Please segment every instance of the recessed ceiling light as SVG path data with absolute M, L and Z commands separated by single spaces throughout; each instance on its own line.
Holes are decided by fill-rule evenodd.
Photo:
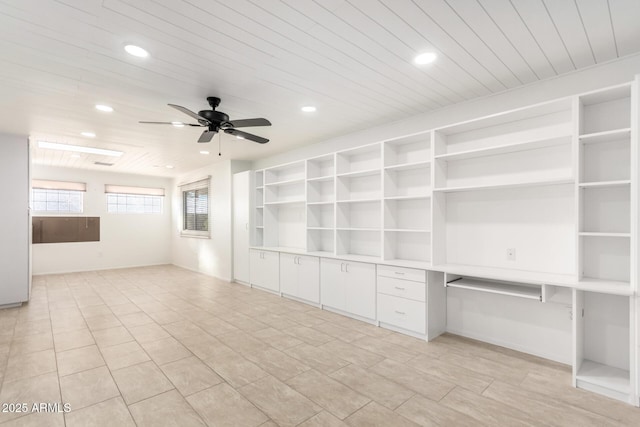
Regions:
M 175 121 L 170 123 L 175 127 L 183 127 L 186 125 L 182 122 Z
M 96 104 L 95 107 L 98 110 L 104 112 L 113 112 L 113 108 L 110 106 L 102 104 Z
M 166 165 L 165 167 L 169 169 L 173 169 L 175 167 L 172 165 Z
M 209 151 L 200 151 L 200 154 L 207 155 L 211 154 L 210 153 Z
M 426 52 L 416 56 L 414 59 L 414 63 L 418 64 L 419 65 L 423 65 L 428 64 L 434 62 L 437 58 L 437 54 L 433 52 Z
M 71 156 L 69 157 L 74 158 L 78 158 L 82 157 L 78 154 L 71 154 Z
M 94 154 L 109 156 L 118 157 L 122 156 L 125 152 L 98 148 L 56 143 L 44 141 L 38 141 L 38 147 L 41 148 L 58 150 L 76 152 Z
M 144 58 L 149 56 L 149 53 L 144 49 L 138 46 L 134 45 L 126 45 L 124 49 L 128 53 L 133 56 Z
M 237 139 L 246 139 L 242 136 L 238 136 L 240 135 L 236 136 Z
M 300 109 L 304 112 L 314 112 L 316 111 L 316 107 L 314 106 L 304 106 Z
M 95 138 L 96 136 L 96 134 L 92 132 L 81 132 L 81 135 L 88 138 Z

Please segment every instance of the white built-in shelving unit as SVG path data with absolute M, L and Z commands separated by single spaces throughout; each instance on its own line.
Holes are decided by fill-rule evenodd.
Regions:
M 632 99 L 635 88 L 627 85 L 595 92 L 581 96 L 576 100 L 577 172 L 576 191 L 577 199 L 576 220 L 578 227 L 578 273 L 580 282 L 602 287 L 617 288 L 623 296 L 577 289 L 574 296 L 574 306 L 578 314 L 574 319 L 574 380 L 576 386 L 627 401 L 634 394 L 635 362 L 635 300 L 629 297 L 636 288 L 632 264 L 637 264 L 635 248 L 637 211 L 634 207 L 637 202 L 637 179 L 632 179 L 632 173 L 637 174 L 637 140 L 632 141 Z
M 574 385 L 638 405 L 637 277 L 638 273 L 638 81 L 531 106 L 260 170 L 255 172 L 255 246 L 261 249 L 321 257 L 321 270 L 338 278 L 364 267 L 350 262 L 377 264 L 377 274 L 369 273 L 357 283 L 365 289 L 367 279 L 377 283 L 377 322 L 430 339 L 444 330 L 442 301 L 450 294 L 457 298 L 478 294 L 485 298 L 516 298 L 528 323 L 547 313 L 554 315 L 569 307 L 573 320 L 565 317 L 559 330 L 519 324 L 531 333 L 551 332 L 558 341 L 564 336 L 565 360 L 574 365 Z M 485 313 L 466 321 L 497 328 L 506 321 Z M 510 329 L 487 340 L 506 346 L 519 333 Z M 522 351 L 542 344 L 538 337 L 520 341 L 512 346 Z M 342 297 L 337 288 L 330 308 L 349 307 L 349 303 L 338 303 Z M 372 311 L 370 304 L 366 310 L 350 310 L 370 320 Z M 442 282 L 441 294 L 433 290 L 434 281 Z M 437 312 L 430 325 L 420 322 Z M 301 258 L 294 256 L 292 263 L 299 269 Z M 373 298 L 369 288 L 366 300 Z

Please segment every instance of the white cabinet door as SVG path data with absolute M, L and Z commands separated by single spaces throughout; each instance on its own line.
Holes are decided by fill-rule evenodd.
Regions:
M 320 266 L 318 257 L 304 256 L 298 256 L 298 291 L 297 296 L 302 299 L 316 303 L 320 303 Z
M 263 251 L 251 249 L 250 252 L 250 282 L 252 285 L 263 286 L 262 282 L 264 278 L 264 264 L 262 259 L 262 255 Z
M 264 274 L 263 287 L 277 292 L 279 291 L 280 283 L 279 266 L 279 253 L 270 251 L 262 251 L 262 256 L 263 268 L 262 270 Z
M 356 315 L 372 319 L 376 319 L 376 272 L 375 265 L 371 264 L 354 262 L 346 262 L 344 271 L 346 294 L 346 311 Z
M 234 280 L 249 283 L 249 264 L 250 258 L 249 254 L 250 238 L 250 177 L 251 171 L 233 174 L 233 252 Z
M 346 310 L 346 305 L 345 301 L 346 295 L 344 285 L 342 269 L 344 269 L 345 262 L 340 260 L 321 258 L 320 265 L 321 301 L 323 305 L 341 310 Z
M 280 291 L 284 294 L 292 296 L 298 296 L 298 267 L 297 262 L 298 256 L 281 252 L 280 257 Z

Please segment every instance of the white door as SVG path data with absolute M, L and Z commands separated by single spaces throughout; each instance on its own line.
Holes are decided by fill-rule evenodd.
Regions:
M 250 171 L 233 174 L 233 250 L 234 280 L 242 282 L 249 283 L 249 265 L 250 259 L 249 255 L 250 237 Z
M 322 304 L 336 309 L 343 310 L 346 308 L 345 301 L 345 291 L 343 277 L 343 273 L 345 262 L 340 260 L 322 258 L 320 263 L 321 279 L 321 300 Z
M 304 256 L 299 256 L 298 261 L 298 297 L 305 300 L 316 303 L 320 303 L 320 270 L 319 259 L 318 257 Z
M 299 257 L 295 255 L 284 253 L 280 253 L 280 291 L 284 294 L 298 297 L 298 266 L 297 261 Z
M 345 266 L 346 311 L 364 317 L 371 319 L 375 319 L 376 311 L 376 278 L 375 265 L 373 264 L 354 262 L 348 262 Z

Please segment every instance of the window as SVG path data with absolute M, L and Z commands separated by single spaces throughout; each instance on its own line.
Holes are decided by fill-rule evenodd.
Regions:
M 46 189 L 33 189 L 33 208 L 35 212 L 58 213 L 83 213 L 83 192 L 77 191 L 73 191 Z
M 107 194 L 107 212 L 112 213 L 139 214 L 162 214 L 163 208 L 164 188 L 154 188 L 136 187 L 108 184 L 104 186 Z
M 149 196 L 122 194 L 119 194 L 107 194 L 107 211 L 110 213 L 157 214 L 161 214 L 163 207 L 163 197 L 159 196 Z
M 205 237 L 209 237 L 209 178 L 180 186 L 182 194 L 182 207 L 183 221 L 182 236 Z
M 58 181 L 42 180 L 32 180 L 32 191 L 33 211 L 41 213 L 83 213 L 83 195 L 86 190 L 86 183 Z

